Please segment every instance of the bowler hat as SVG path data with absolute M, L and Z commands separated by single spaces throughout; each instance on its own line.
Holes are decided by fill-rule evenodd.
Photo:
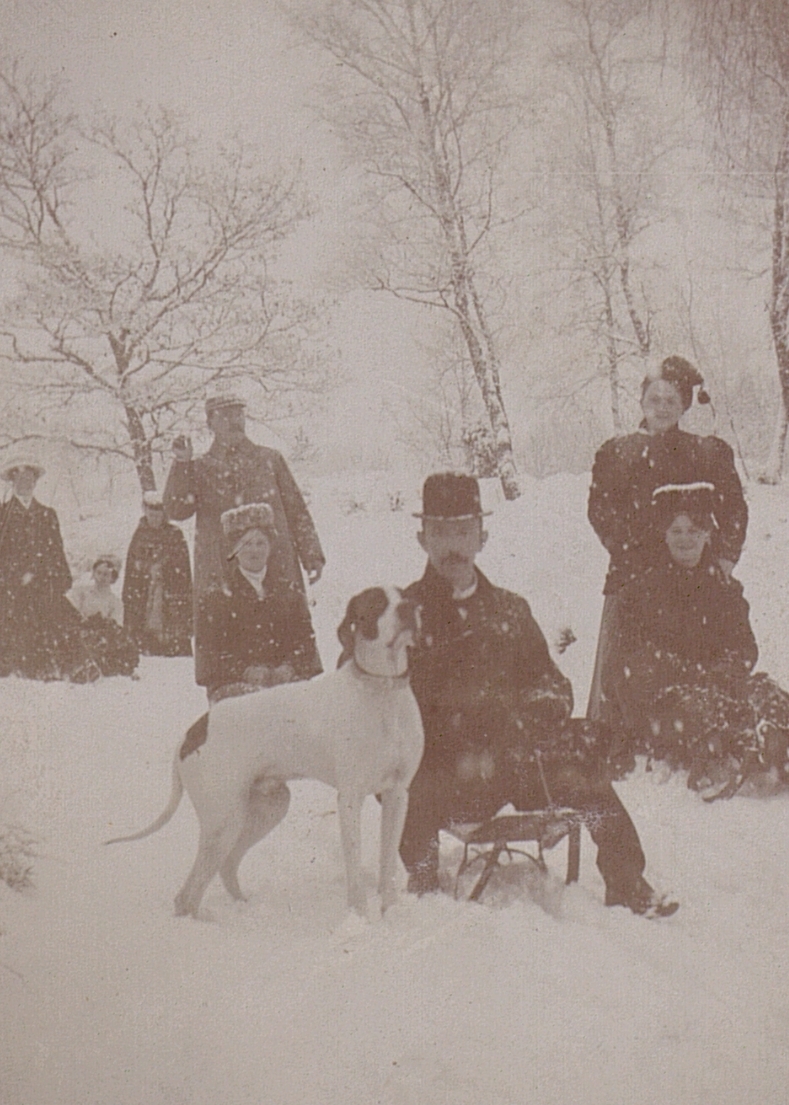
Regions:
M 429 475 L 423 484 L 423 508 L 421 513 L 414 513 L 415 517 L 433 519 L 451 519 L 460 520 L 486 516 L 492 512 L 482 510 L 479 485 L 476 478 L 465 473 L 443 472 Z
M 24 469 L 29 469 L 35 472 L 37 478 L 41 477 L 45 471 L 44 467 L 37 461 L 28 456 L 17 455 L 10 458 L 5 462 L 0 470 L 0 476 L 4 480 L 9 482 L 13 480 L 15 472 Z
M 205 404 L 206 417 L 219 410 L 234 407 L 246 407 L 246 401 L 237 394 L 228 392 L 211 395 L 207 398 Z

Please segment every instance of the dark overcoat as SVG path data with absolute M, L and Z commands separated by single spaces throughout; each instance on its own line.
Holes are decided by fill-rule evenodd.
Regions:
M 246 503 L 265 502 L 273 509 L 276 534 L 269 563 L 269 574 L 302 592 L 304 588 L 300 565 L 308 572 L 324 564 L 324 557 L 316 531 L 302 495 L 283 457 L 278 451 L 256 444 L 245 438 L 239 445 L 230 446 L 214 441 L 205 455 L 188 462 L 173 462 L 163 494 L 165 510 L 170 518 L 180 522 L 195 515 L 194 584 L 195 604 L 209 587 L 220 586 L 228 577 L 227 556 L 229 552 L 220 521 L 223 512 Z
M 607 441 L 599 450 L 594 461 L 588 504 L 588 517 L 595 531 L 610 555 L 610 564 L 604 590 L 611 595 L 660 559 L 663 535 L 655 532 L 652 493 L 662 485 L 705 481 L 715 485 L 714 506 L 717 528 L 713 536 L 713 556 L 737 563 L 746 535 L 748 512 L 730 446 L 719 437 L 690 434 L 676 427 L 664 433 L 652 435 L 643 430 Z
M 405 594 L 422 605 L 421 643 L 411 653 L 411 684 L 421 710 L 425 733 L 424 766 L 451 767 L 465 752 L 493 751 L 498 770 L 503 770 L 508 751 L 533 741 L 541 730 L 570 716 L 573 704 L 571 684 L 553 662 L 541 630 L 533 618 L 527 601 L 517 594 L 492 585 L 479 570 L 477 589 L 467 601 L 455 602 L 450 587 L 429 564 L 422 579 L 407 588 Z
M 422 715 L 425 734 L 425 754 L 409 789 L 409 804 L 399 853 L 411 876 L 411 888 L 420 891 L 438 888 L 438 833 L 454 821 L 485 820 L 508 802 L 525 811 L 553 803 L 575 806 L 588 816 L 589 829 L 598 847 L 597 863 L 611 895 L 626 894 L 643 872 L 645 860 L 635 828 L 610 783 L 597 772 L 587 775 L 577 770 L 577 744 L 596 743 L 599 734 L 583 720 L 577 730 L 569 719 L 573 705 L 572 686 L 552 660 L 543 635 L 523 597 L 492 585 L 477 569 L 477 588 L 469 598 L 455 602 L 450 587 L 429 564 L 422 579 L 407 588 L 405 594 L 422 605 L 422 632 L 410 658 L 411 684 Z
M 204 647 L 196 654 L 196 682 L 206 687 L 211 697 L 219 687 L 243 682 L 246 669 L 251 666 L 277 667 L 286 663 L 291 665 L 297 679 L 308 679 L 322 671 L 306 599 L 300 592 L 284 588 L 268 591 L 261 598 L 234 564 L 227 584 L 211 589 L 202 596 L 198 610 L 197 627 Z
M 680 683 L 698 683 L 713 672 L 732 686 L 740 685 L 756 664 L 758 649 L 749 620 L 749 607 L 738 580 L 726 577 L 706 552 L 697 568 L 688 569 L 676 564 L 665 551 L 662 564 L 648 568 L 641 578 L 631 581 L 620 592 L 618 612 L 619 624 L 619 647 L 610 667 L 610 685 L 604 690 L 616 696 L 628 725 L 641 728 L 645 725 L 644 712 L 662 689 Z
M 73 583 L 65 555 L 56 511 L 33 499 L 27 508 L 13 495 L 0 509 L 0 673 L 7 674 L 13 672 L 35 678 L 55 678 L 67 673 L 77 658 L 80 616 L 64 596 Z
M 182 531 L 170 522 L 164 522 L 158 527 L 150 526 L 144 516 L 140 521 L 130 543 L 127 554 L 122 594 L 124 609 L 124 627 L 147 654 L 171 656 L 191 655 L 191 639 L 193 628 L 192 581 L 188 548 Z M 161 634 L 152 633 L 146 623 L 155 566 L 159 565 L 161 589 Z
M 739 581 L 726 577 L 707 552 L 698 566 L 689 570 L 678 565 L 667 554 L 663 563 L 648 570 L 640 580 L 632 581 L 619 592 L 619 648 L 610 665 L 607 694 L 614 697 L 635 743 L 635 750 L 691 771 L 716 763 L 733 766 L 735 780 L 762 769 L 777 768 L 783 779 L 789 779 L 789 695 L 765 673 L 753 673 L 759 652 L 749 620 L 749 608 Z

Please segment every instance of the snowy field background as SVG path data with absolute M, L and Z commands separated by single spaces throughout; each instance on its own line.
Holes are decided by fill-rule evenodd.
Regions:
M 240 879 L 251 900 L 239 907 L 215 883 L 204 899 L 211 924 L 173 917 L 172 901 L 194 858 L 197 825 L 187 799 L 166 829 L 142 842 L 105 849 L 101 839 L 146 825 L 166 802 L 173 747 L 205 705 L 188 660 L 142 659 L 139 680 L 109 679 L 92 686 L 0 681 L 0 821 L 21 823 L 40 840 L 34 889 L 18 895 L 0 883 L 0 1102 L 4 1105 L 630 1105 L 786 1105 L 789 1080 L 789 794 L 705 805 L 676 777 L 641 772 L 616 786 L 642 834 L 652 884 L 676 894 L 683 906 L 673 919 L 650 923 L 621 909 L 605 910 L 591 842 L 584 837 L 580 884 L 564 888 L 564 844 L 548 856 L 552 874 L 542 881 L 524 864 L 513 865 L 477 906 L 444 896 L 406 897 L 381 921 L 374 904 L 378 807 L 365 806 L 365 856 L 374 920 L 367 925 L 347 915 L 334 792 L 316 783 L 295 784 L 289 817 L 243 862 Z M 527 483 L 521 500 L 505 504 L 488 484 L 490 542 L 479 563 L 495 582 L 525 594 L 550 643 L 569 625 L 578 641 L 557 661 L 574 683 L 577 713 L 584 710 L 599 618 L 605 557 L 584 517 L 588 477 L 560 476 Z M 408 582 L 422 572 L 423 555 L 414 539 L 420 477 L 378 474 L 308 481 L 311 506 L 329 561 L 312 609 L 324 666 L 334 666 L 339 649 L 334 632 L 350 595 L 377 581 Z M 751 486 L 749 542 L 737 573 L 745 584 L 764 667 L 788 686 L 789 500 L 786 489 Z M 66 546 L 77 559 L 102 547 L 122 548 L 138 519 L 132 501 L 83 522 L 63 518 Z M 460 855 L 448 841 L 443 855 L 448 878 Z

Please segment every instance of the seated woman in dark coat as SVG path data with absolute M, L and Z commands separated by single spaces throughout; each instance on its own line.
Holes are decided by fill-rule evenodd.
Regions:
M 221 515 L 222 526 L 231 548 L 232 569 L 226 586 L 209 590 L 202 598 L 198 611 L 197 633 L 206 645 L 196 656 L 196 682 L 206 687 L 210 702 L 285 682 L 311 678 L 322 670 L 306 600 L 301 592 L 266 578 L 274 527 L 273 511 L 266 503 L 244 505 Z
M 789 695 L 764 673 L 753 673 L 758 653 L 741 584 L 722 570 L 709 550 L 715 529 L 714 486 L 707 482 L 659 487 L 653 497 L 654 522 L 663 537 L 663 560 L 622 589 L 620 607 L 620 648 L 605 692 L 616 700 L 638 751 L 689 772 L 688 785 L 703 792 L 708 799 L 733 795 L 748 776 L 768 770 L 776 780 L 789 783 Z

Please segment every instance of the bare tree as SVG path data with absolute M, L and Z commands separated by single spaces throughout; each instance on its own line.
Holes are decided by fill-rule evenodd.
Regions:
M 648 72 L 657 79 L 662 61 L 661 40 L 649 18 L 650 0 L 561 0 L 563 45 L 552 53 L 569 109 L 570 132 L 576 136 L 573 150 L 565 163 L 562 199 L 576 238 L 571 272 L 596 304 L 588 323 L 598 341 L 608 380 L 612 421 L 617 434 L 623 430 L 621 403 L 623 361 L 643 361 L 650 353 L 653 337 L 653 315 L 644 283 L 637 280 L 637 240 L 656 218 L 653 200 L 656 167 L 669 149 L 648 109 L 645 93 Z
M 772 208 L 769 313 L 771 335 L 777 363 L 782 402 L 770 459 L 762 478 L 767 482 L 779 482 L 783 470 L 789 421 L 789 19 L 785 3 L 774 0 L 686 0 L 692 19 L 690 62 L 694 79 L 714 114 L 721 151 L 734 179 L 748 179 L 752 198 L 760 204 L 765 196 L 754 192 L 753 185 L 763 181 Z
M 397 430 L 398 437 L 412 453 L 421 455 L 428 465 L 449 467 L 464 466 L 475 475 L 496 476 L 497 472 L 482 471 L 471 447 L 473 435 L 485 427 L 485 411 L 460 332 L 456 327 L 447 325 L 439 328 L 434 341 L 425 344 L 424 351 L 427 367 L 425 377 L 418 392 L 389 381 L 391 393 L 387 398 L 383 408 Z
M 14 286 L 0 321 L 1 362 L 39 407 L 51 436 L 63 422 L 77 448 L 122 455 L 134 463 L 143 490 L 155 487 L 152 458 L 171 434 L 187 424 L 190 411 L 212 380 L 244 377 L 270 395 L 302 385 L 310 365 L 300 352 L 310 313 L 272 279 L 269 269 L 278 245 L 307 213 L 295 179 L 282 172 L 264 176 L 240 144 L 203 157 L 197 140 L 169 112 L 141 110 L 128 126 L 109 119 L 84 129 L 67 109 L 58 85 L 37 80 L 13 62 L 0 66 L 0 242 Z
M 510 429 L 503 399 L 492 306 L 499 291 L 494 263 L 486 250 L 501 219 L 498 207 L 498 173 L 503 147 L 514 118 L 514 100 L 503 87 L 504 75 L 519 46 L 519 32 L 527 16 L 521 0 L 322 0 L 300 4 L 295 0 L 288 7 L 299 30 L 338 61 L 344 81 L 334 88 L 331 119 L 375 182 L 377 211 L 389 238 L 381 243 L 372 277 L 372 285 L 417 303 L 448 312 L 462 337 L 492 430 L 497 468 L 506 498 L 519 495 Z

